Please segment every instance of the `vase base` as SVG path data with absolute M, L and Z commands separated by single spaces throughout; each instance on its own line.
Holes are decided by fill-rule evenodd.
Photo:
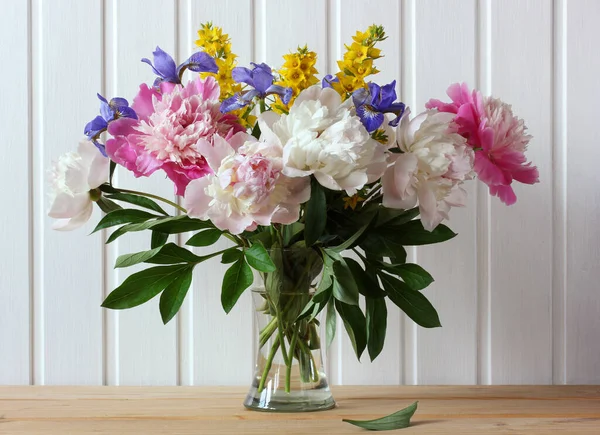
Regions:
M 272 391 L 266 388 L 260 394 L 257 388 L 253 386 L 249 392 L 244 402 L 244 406 L 248 409 L 257 411 L 268 412 L 309 412 L 329 410 L 335 407 L 335 402 L 329 389 L 318 389 L 294 391 L 287 393 L 280 390 Z

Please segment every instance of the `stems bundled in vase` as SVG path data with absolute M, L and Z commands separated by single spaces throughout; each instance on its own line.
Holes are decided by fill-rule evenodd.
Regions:
M 354 35 L 336 74 L 317 79 L 317 55 L 304 46 L 286 56 L 278 71 L 263 63 L 252 63 L 249 68 L 238 66 L 228 36 L 208 22 L 199 29 L 198 52 L 180 64 L 157 46 L 152 60 L 143 59 L 157 76 L 151 85 L 141 84 L 131 106 L 125 98 L 100 98 L 100 114 L 84 127 L 86 137 L 75 151 L 62 156 L 52 170 L 54 196 L 49 213 L 59 231 L 80 228 L 91 216 L 94 203 L 105 213 L 95 231 L 117 227 L 108 237 L 107 244 L 128 233 L 147 230 L 151 232 L 150 250 L 119 256 L 115 267 L 149 264 L 156 265 L 132 274 L 107 297 L 102 306 L 115 309 L 133 308 L 160 294 L 160 313 L 165 324 L 176 315 L 190 287 L 195 266 L 216 256 L 229 265 L 220 294 L 223 307 L 228 313 L 253 282 L 257 312 L 266 318 L 258 338 L 259 358 L 255 389 L 247 406 L 263 409 L 283 409 L 268 405 L 264 390 L 292 395 L 296 369 L 302 391 L 314 388 L 327 392 L 317 397 L 297 395 L 303 409 L 324 409 L 333 405 L 321 365 L 319 327 L 324 326 L 327 344 L 332 342 L 338 314 L 359 359 L 366 349 L 373 360 L 384 348 L 388 300 L 424 328 L 441 326 L 437 312 L 422 292 L 434 279 L 422 267 L 407 262 L 406 246 L 444 242 L 456 235 L 443 224 L 451 208 L 467 204 L 463 183 L 477 177 L 489 186 L 489 192 L 508 205 L 517 201 L 511 182 L 538 183 L 538 171 L 524 156 L 530 137 L 522 120 L 516 117 L 508 104 L 457 83 L 448 88 L 449 103 L 431 99 L 416 117 L 397 98 L 395 81 L 381 86 L 370 80 L 381 52 L 377 46 L 386 39 L 383 27 L 374 25 Z M 118 165 L 140 178 L 162 171 L 173 182 L 177 203 L 151 193 L 118 188 L 112 177 Z M 202 257 L 192 250 L 167 241 L 170 234 L 192 233 L 185 244 L 190 247 L 209 246 L 224 236 L 232 246 Z M 278 357 L 286 368 L 283 381 L 271 382 Z M 322 325 L 320 313 L 327 313 Z

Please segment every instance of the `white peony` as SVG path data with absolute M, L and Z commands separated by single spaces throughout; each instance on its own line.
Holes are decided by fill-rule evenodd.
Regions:
M 353 112 L 353 107 L 350 99 L 343 103 L 338 93 L 332 89 L 312 86 L 299 94 L 288 115 L 279 116 L 271 112 L 261 113 L 261 120 L 264 125 L 261 131 L 264 137 L 275 138 L 281 143 L 283 149 L 284 175 L 291 177 L 305 177 L 313 174 L 320 184 L 332 190 L 345 190 L 350 196 L 367 184 L 380 178 L 386 167 L 385 146 L 372 139 L 360 120 Z
M 421 219 L 425 228 L 431 231 L 443 220 L 448 218 L 449 208 L 465 205 L 466 193 L 461 186 L 463 181 L 473 177 L 473 152 L 466 144 L 464 138 L 457 134 L 453 122 L 454 114 L 430 110 L 422 113 L 411 120 L 408 112 L 404 115 L 397 130 L 397 142 L 402 154 L 392 154 L 390 159 L 393 164 L 387 169 L 382 179 L 383 205 L 388 208 L 407 209 L 419 205 Z
M 80 227 L 89 220 L 93 210 L 93 203 L 90 192 L 108 180 L 110 160 L 102 155 L 92 142 L 85 140 L 79 143 L 77 152 L 72 152 L 62 155 L 51 171 L 51 205 L 48 215 L 58 220 L 53 224 L 53 229 L 64 231 L 72 230 Z

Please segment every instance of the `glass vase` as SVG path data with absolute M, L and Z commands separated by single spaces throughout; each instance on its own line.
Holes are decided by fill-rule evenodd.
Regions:
M 271 249 L 269 254 L 276 266 L 276 271 L 265 273 L 255 272 L 254 282 L 252 292 L 257 323 L 256 352 L 256 366 L 251 386 L 243 405 L 252 410 L 275 412 L 301 412 L 327 410 L 335 406 L 324 369 L 319 317 L 322 305 L 315 296 L 323 264 L 316 250 L 298 248 L 300 249 Z

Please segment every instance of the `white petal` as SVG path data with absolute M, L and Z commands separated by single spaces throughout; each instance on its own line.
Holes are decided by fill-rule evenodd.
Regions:
M 329 175 L 322 172 L 315 172 L 314 175 L 318 182 L 323 186 L 329 189 L 334 190 L 338 190 L 336 191 L 342 190 L 342 187 L 338 184 L 334 178 Z
M 102 184 L 108 181 L 109 176 L 109 172 L 110 160 L 102 155 L 99 151 L 93 159 L 89 168 L 88 181 L 88 186 L 90 190 L 96 188 Z
M 68 219 L 77 216 L 89 206 L 91 205 L 91 200 L 88 192 L 80 193 L 73 196 L 63 192 L 59 192 L 54 199 L 47 216 L 59 219 Z
M 59 231 L 70 231 L 78 228 L 84 225 L 89 219 L 93 211 L 93 204 L 90 202 L 88 206 L 77 215 L 69 219 L 60 219 L 54 222 L 52 228 Z

